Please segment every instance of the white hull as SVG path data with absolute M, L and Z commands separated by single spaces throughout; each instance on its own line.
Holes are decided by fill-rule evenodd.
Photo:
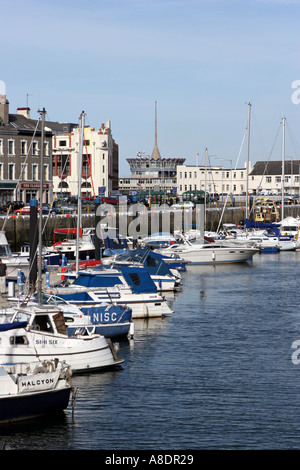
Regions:
M 46 308 L 31 305 L 27 308 L 10 307 L 9 311 L 15 311 L 13 320 L 3 325 L 4 328 L 9 325 L 10 329 L 1 331 L 0 356 L 0 364 L 15 363 L 23 362 L 27 363 L 38 360 L 40 361 L 58 358 L 61 362 L 64 361 L 72 368 L 72 372 L 79 372 L 104 368 L 111 367 L 122 361 L 115 359 L 114 351 L 104 336 L 98 335 L 89 335 L 85 334 L 68 337 L 62 314 L 59 309 L 53 310 L 49 314 Z M 15 324 L 15 328 L 10 328 Z M 62 327 L 58 325 L 63 323 Z
M 0 364 L 24 362 L 27 363 L 37 360 L 50 360 L 54 357 L 62 361 L 66 361 L 71 368 L 73 373 L 104 368 L 116 365 L 110 347 L 104 337 L 94 338 L 84 341 L 84 346 L 82 339 L 70 338 L 63 338 L 59 335 L 55 336 L 37 332 L 27 332 L 26 335 L 29 345 L 19 345 L 15 348 L 4 346 L 4 336 L 8 334 L 2 332 L 2 345 L 0 348 Z M 24 336 L 24 330 L 21 329 L 17 331 L 19 336 Z
M 85 287 L 81 288 L 78 286 L 63 287 L 52 287 L 49 292 L 62 297 L 67 301 L 80 307 L 93 306 L 99 305 L 104 302 L 109 304 L 114 303 L 118 305 L 124 305 L 130 307 L 132 310 L 132 319 L 141 318 L 147 318 L 160 317 L 172 314 L 173 312 L 170 308 L 165 300 L 157 293 L 132 293 L 129 288 L 121 287 L 117 286 L 105 289 L 100 289 L 88 290 L 88 297 L 84 302 L 80 298 L 76 300 L 76 293 L 85 292 Z M 72 298 L 66 298 L 65 295 L 72 295 Z
M 244 262 L 248 261 L 254 255 L 260 250 L 252 247 L 225 246 L 221 247 L 220 246 L 214 247 L 207 244 L 199 245 L 174 245 L 165 250 L 161 250 L 160 253 L 167 255 L 171 252 L 178 254 L 187 264 L 220 264 Z

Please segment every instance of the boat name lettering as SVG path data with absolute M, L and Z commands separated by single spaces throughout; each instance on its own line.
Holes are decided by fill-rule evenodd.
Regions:
M 58 341 L 56 340 L 49 340 L 43 339 L 45 340 L 36 340 L 36 344 L 44 344 L 57 345 L 58 343 Z
M 92 323 L 111 322 L 115 322 L 117 319 L 117 315 L 114 311 L 111 315 L 109 312 L 105 312 L 104 314 L 102 313 L 93 313 L 91 319 Z
M 21 381 L 21 386 L 24 387 L 31 387 L 39 386 L 47 384 L 47 385 L 55 383 L 53 378 L 48 378 L 46 379 L 39 379 L 27 381 Z

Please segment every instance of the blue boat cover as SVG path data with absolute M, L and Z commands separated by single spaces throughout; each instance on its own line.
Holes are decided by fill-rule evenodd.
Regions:
M 156 293 L 157 289 L 147 270 L 147 269 L 141 267 L 127 266 L 118 266 L 118 268 L 122 273 L 126 281 L 131 288 L 134 293 Z
M 142 293 L 157 292 L 157 289 L 148 272 L 145 268 L 140 267 L 122 266 L 118 266 L 118 268 L 128 284 L 134 293 Z M 101 288 L 111 287 L 117 284 L 122 284 L 119 274 L 111 275 L 106 276 L 102 274 L 97 275 L 96 273 L 86 272 L 80 272 L 72 285 L 78 285 L 86 287 Z M 65 299 L 69 299 L 68 295 L 59 295 Z M 82 296 L 86 293 L 79 293 Z M 78 293 L 76 297 L 78 297 Z
M 138 263 L 142 264 L 146 268 L 150 275 L 161 275 L 163 276 L 168 275 L 172 276 L 172 272 L 170 270 L 168 266 L 162 258 L 154 252 L 148 248 L 139 248 L 135 250 L 128 250 L 118 256 L 115 261 L 115 264 L 118 265 L 118 262 Z
M 4 323 L 0 324 L 0 331 L 6 331 L 14 329 L 23 328 L 24 328 L 29 324 L 25 321 L 23 322 L 14 322 Z
M 280 224 L 272 223 L 268 224 L 257 222 L 253 222 L 248 219 L 246 219 L 246 228 L 258 228 L 265 229 L 269 228 L 273 229 L 277 227 L 280 227 Z

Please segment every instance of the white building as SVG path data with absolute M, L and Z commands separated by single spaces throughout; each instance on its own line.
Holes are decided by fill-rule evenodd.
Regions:
M 212 194 L 216 193 L 231 194 L 236 195 L 245 193 L 246 189 L 246 168 L 233 169 L 229 168 L 225 168 L 221 165 L 210 166 L 208 167 L 203 166 L 181 165 L 177 165 L 177 193 L 180 195 L 187 191 L 201 190 L 206 191 Z
M 118 190 L 118 146 L 112 137 L 111 126 L 110 121 L 107 121 L 105 126 L 104 124 L 97 130 L 92 127 L 84 127 L 84 136 L 81 181 L 81 193 L 82 197 L 89 196 L 93 197 L 98 195 L 103 191 L 106 197 L 113 192 Z M 53 162 L 53 194 L 58 197 L 78 194 L 78 181 L 79 171 L 78 167 L 79 147 L 80 129 L 76 128 L 72 132 L 54 136 L 52 144 Z

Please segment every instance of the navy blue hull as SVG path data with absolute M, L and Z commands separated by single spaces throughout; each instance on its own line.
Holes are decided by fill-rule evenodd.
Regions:
M 70 398 L 71 388 L 66 389 L 50 391 L 32 394 L 6 397 L 0 399 L 0 423 L 6 423 L 10 422 L 36 418 L 40 416 L 61 412 L 67 408 Z

